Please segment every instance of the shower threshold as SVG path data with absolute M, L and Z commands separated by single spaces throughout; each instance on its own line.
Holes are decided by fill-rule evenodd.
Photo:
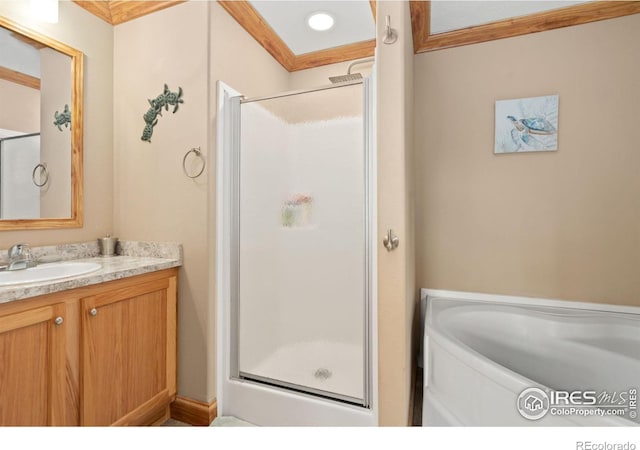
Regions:
M 369 407 L 364 401 L 363 399 L 340 394 L 310 387 L 287 382 L 257 375 L 250 374 L 245 372 L 239 372 L 239 379 L 245 381 L 282 389 L 303 394 L 307 394 L 312 396 L 343 403 L 368 409 Z

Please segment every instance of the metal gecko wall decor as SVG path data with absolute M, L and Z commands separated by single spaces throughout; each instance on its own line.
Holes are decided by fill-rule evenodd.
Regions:
M 152 99 L 148 99 L 148 101 L 151 106 L 143 116 L 145 124 L 141 138 L 142 141 L 150 142 L 154 127 L 158 122 L 158 116 L 162 116 L 162 109 L 169 110 L 169 106 L 173 106 L 173 110 L 172 113 L 175 113 L 178 109 L 179 104 L 184 103 L 182 98 L 183 91 L 181 87 L 178 88 L 178 92 L 171 92 L 165 83 L 163 93 Z
M 70 125 L 71 121 L 71 112 L 69 108 L 68 104 L 64 104 L 64 109 L 62 113 L 55 111 L 54 115 L 54 119 L 53 125 L 58 127 L 59 131 L 63 131 L 61 127 L 63 124 L 67 129 Z

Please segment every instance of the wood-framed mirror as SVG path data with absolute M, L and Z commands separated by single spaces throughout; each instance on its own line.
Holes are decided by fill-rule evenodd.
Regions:
M 0 116 L 0 230 L 52 229 L 81 227 L 83 223 L 83 53 L 67 45 L 0 16 Z

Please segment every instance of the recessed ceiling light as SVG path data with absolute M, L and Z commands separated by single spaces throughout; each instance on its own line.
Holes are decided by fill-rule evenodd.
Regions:
M 329 14 L 325 12 L 315 12 L 310 15 L 307 19 L 308 26 L 314 30 L 319 31 L 325 31 L 331 29 L 334 25 L 335 21 L 333 17 Z
M 58 23 L 58 0 L 31 0 L 30 4 L 31 8 L 31 13 L 34 18 L 40 21 L 51 23 Z

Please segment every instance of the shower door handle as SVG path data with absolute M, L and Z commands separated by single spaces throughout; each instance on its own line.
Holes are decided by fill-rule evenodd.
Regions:
M 392 229 L 388 229 L 386 234 L 383 239 L 383 244 L 387 250 L 388 252 L 395 250 L 399 245 L 399 237 L 394 233 Z

